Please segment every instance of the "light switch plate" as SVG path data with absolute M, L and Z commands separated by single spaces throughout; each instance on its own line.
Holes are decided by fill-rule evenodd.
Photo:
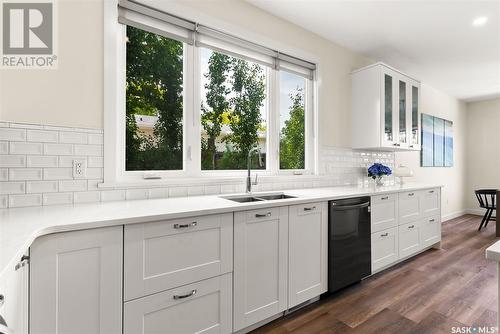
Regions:
M 73 178 L 78 179 L 84 178 L 86 177 L 87 163 L 85 159 L 77 159 L 73 160 Z

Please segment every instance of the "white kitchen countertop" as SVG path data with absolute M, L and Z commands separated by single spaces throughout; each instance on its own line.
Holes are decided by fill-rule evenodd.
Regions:
M 192 216 L 213 214 L 304 203 L 315 201 L 324 201 L 345 198 L 417 190 L 438 187 L 442 185 L 408 183 L 408 184 L 378 188 L 368 187 L 333 187 L 278 191 L 298 197 L 291 199 L 244 203 L 238 203 L 220 197 L 233 196 L 237 194 L 141 200 L 137 200 L 82 204 L 20 208 L 0 209 L 0 278 L 7 269 L 15 265 L 37 237 L 52 233 L 102 227 L 168 219 L 183 218 Z
M 490 246 L 486 249 L 486 258 L 495 261 L 500 262 L 500 241 L 497 241 L 497 242 Z

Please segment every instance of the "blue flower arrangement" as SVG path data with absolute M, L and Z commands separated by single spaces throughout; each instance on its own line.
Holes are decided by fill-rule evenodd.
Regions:
M 389 167 L 379 163 L 374 163 L 373 165 L 368 168 L 368 176 L 374 179 L 379 178 L 385 175 L 391 175 L 392 171 Z

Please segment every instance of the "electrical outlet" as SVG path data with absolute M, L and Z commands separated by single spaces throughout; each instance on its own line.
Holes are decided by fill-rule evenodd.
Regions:
M 74 160 L 73 161 L 73 178 L 77 178 L 75 179 L 81 178 L 85 178 L 86 176 L 86 168 L 87 168 L 86 164 L 86 160 L 80 159 L 76 159 Z

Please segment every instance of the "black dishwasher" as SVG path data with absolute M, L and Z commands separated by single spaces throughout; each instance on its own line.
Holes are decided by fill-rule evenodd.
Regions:
M 357 198 L 329 201 L 329 267 L 328 272 L 329 288 L 329 292 L 333 292 L 357 282 L 371 274 L 371 242 L 370 197 Z

